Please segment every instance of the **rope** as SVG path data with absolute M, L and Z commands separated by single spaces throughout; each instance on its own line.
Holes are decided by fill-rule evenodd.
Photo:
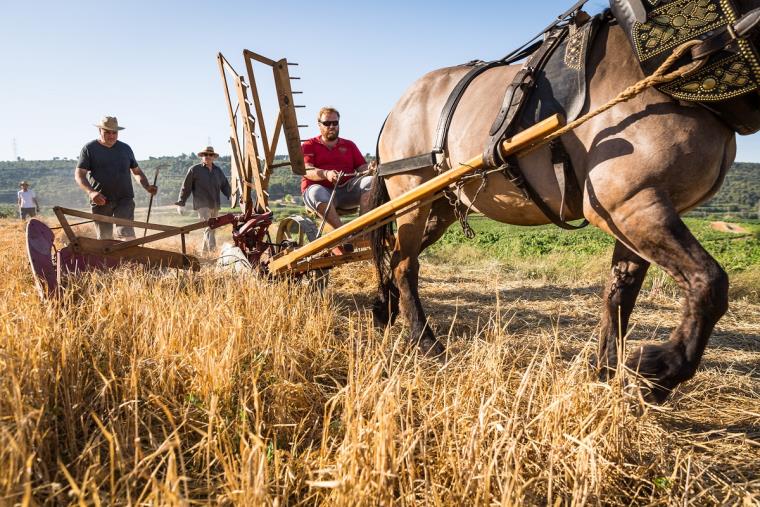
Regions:
M 704 65 L 707 59 L 700 59 L 685 65 L 672 72 L 667 73 L 668 69 L 680 58 L 693 47 L 703 43 L 699 40 L 692 40 L 678 46 L 674 51 L 660 66 L 652 75 L 630 86 L 609 102 L 570 123 L 541 140 L 541 144 L 547 143 L 571 131 L 618 104 L 630 100 L 651 87 L 670 82 L 676 79 L 684 77 L 697 70 Z

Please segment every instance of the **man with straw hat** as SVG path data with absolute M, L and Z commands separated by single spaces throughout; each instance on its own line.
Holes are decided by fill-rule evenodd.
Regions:
M 118 131 L 125 129 L 119 126 L 117 118 L 112 116 L 105 116 L 96 126 L 99 130 L 99 138 L 88 143 L 82 148 L 75 172 L 75 180 L 80 188 L 87 193 L 90 200 L 92 213 L 112 217 L 134 220 L 134 193 L 130 175 L 150 194 L 155 195 L 158 187 L 150 184 L 137 162 L 131 148 L 126 144 L 118 140 Z M 113 235 L 113 224 L 96 222 L 98 239 L 111 239 Z M 128 226 L 117 226 L 117 234 L 124 239 L 133 239 L 135 235 L 133 228 Z
M 229 200 L 231 193 L 231 188 L 228 180 L 220 168 L 214 162 L 218 155 L 212 146 L 207 146 L 197 154 L 201 159 L 201 163 L 191 166 L 188 170 L 175 205 L 184 208 L 187 198 L 193 194 L 193 207 L 198 213 L 199 219 L 204 220 L 217 217 L 221 206 L 220 192 Z M 215 231 L 208 227 L 204 232 L 204 239 L 201 251 L 204 253 L 213 252 L 216 248 Z
M 34 190 L 29 190 L 29 186 L 26 181 L 22 181 L 19 186 L 22 189 L 17 192 L 17 202 L 19 210 L 19 215 L 22 220 L 29 218 L 34 217 L 40 208 Z

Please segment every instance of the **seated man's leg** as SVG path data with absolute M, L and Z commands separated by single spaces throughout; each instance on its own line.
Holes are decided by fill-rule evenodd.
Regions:
M 343 187 L 339 188 L 335 198 L 336 206 L 341 209 L 352 209 L 358 207 L 360 208 L 360 213 L 364 213 L 368 209 L 369 203 L 369 191 L 371 188 L 373 176 L 361 176 L 351 180 Z
M 113 214 L 114 217 L 130 220 L 134 220 L 134 216 L 135 204 L 133 198 L 128 198 L 117 201 Z M 117 226 L 116 229 L 117 235 L 124 239 L 130 240 L 135 238 L 135 234 L 134 229 L 130 226 Z
M 110 223 L 95 221 L 97 239 L 113 239 L 113 225 Z M 102 205 L 92 205 L 91 210 L 93 214 L 106 216 L 110 217 L 114 216 L 115 203 L 109 201 Z
M 340 190 L 339 188 L 332 205 L 328 211 L 327 206 L 330 200 L 332 190 L 317 184 L 308 186 L 302 195 L 305 204 L 308 208 L 315 212 L 321 217 L 325 218 L 327 222 L 334 228 L 339 228 L 342 224 L 336 210 L 336 201 Z

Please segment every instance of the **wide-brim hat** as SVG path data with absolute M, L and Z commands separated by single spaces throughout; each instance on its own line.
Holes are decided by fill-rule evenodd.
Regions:
M 124 130 L 124 127 L 119 127 L 117 118 L 113 116 L 105 116 L 101 119 L 100 123 L 95 125 L 97 127 L 105 130 L 112 131 L 117 131 Z
M 198 157 L 206 156 L 206 155 L 218 157 L 220 155 L 219 154 L 215 152 L 213 147 L 211 146 L 207 146 L 202 150 L 198 152 Z
M 19 184 L 19 186 L 29 186 L 28 182 L 24 181 L 21 181 Z

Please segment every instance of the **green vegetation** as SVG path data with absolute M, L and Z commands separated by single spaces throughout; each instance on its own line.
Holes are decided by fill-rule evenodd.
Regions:
M 706 217 L 719 217 L 732 216 L 745 219 L 760 219 L 760 164 L 744 163 L 735 163 L 729 172 L 721 189 L 715 197 L 695 210 L 691 214 L 695 216 Z
M 554 226 L 525 227 L 506 225 L 478 216 L 472 216 L 469 221 L 477 235 L 471 240 L 466 239 L 459 224 L 452 225 L 442 239 L 428 250 L 426 257 L 433 262 L 467 264 L 474 265 L 490 260 L 497 262 L 507 271 L 514 272 L 520 277 L 563 282 L 575 281 L 589 278 L 601 281 L 607 276 L 614 240 L 599 229 L 591 227 L 578 231 L 565 231 Z M 693 233 L 711 255 L 724 267 L 731 277 L 733 295 L 758 297 L 758 288 L 760 284 L 760 223 L 738 223 L 748 232 L 739 234 L 719 231 L 712 228 L 710 221 L 694 218 L 686 218 L 685 222 Z M 648 283 L 674 288 L 673 281 L 657 268 L 650 270 Z
M 24 161 L 0 162 L 0 203 L 14 204 L 20 180 L 28 180 L 38 195 L 44 208 L 59 205 L 69 207 L 87 207 L 86 196 L 77 188 L 73 180 L 73 171 L 77 161 L 69 158 L 45 161 Z M 703 218 L 749 220 L 758 220 L 760 211 L 760 163 L 736 163 L 729 172 L 719 193 L 704 205 L 692 211 L 689 215 Z M 158 204 L 169 204 L 175 201 L 187 168 L 200 161 L 194 153 L 172 157 L 152 157 L 139 163 L 151 181 L 156 167 L 162 166 L 158 182 L 159 189 Z M 297 205 L 300 198 L 300 177 L 292 174 L 287 166 L 276 170 L 270 180 L 269 192 L 271 200 L 292 199 Z M 230 157 L 222 157 L 216 162 L 229 178 L 230 172 Z M 141 191 L 135 191 L 137 207 L 148 205 L 148 195 Z M 285 161 L 286 157 L 277 157 L 277 162 Z
M 43 207 L 62 206 L 79 208 L 88 206 L 86 195 L 76 186 L 73 176 L 77 160 L 69 159 L 44 161 L 26 161 L 0 162 L 0 204 L 15 204 L 19 181 L 24 180 L 29 181 L 32 189 L 36 192 Z M 158 181 L 159 191 L 157 203 L 166 205 L 175 202 L 187 169 L 191 166 L 199 162 L 198 156 L 192 154 L 173 157 L 154 157 L 139 162 L 141 167 L 152 182 L 156 167 L 161 167 Z M 277 169 L 270 180 L 270 199 L 281 199 L 288 195 L 300 196 L 300 177 L 294 175 L 286 168 Z M 149 195 L 136 188 L 135 199 L 138 207 L 147 206 Z M 220 157 L 216 163 L 229 178 L 230 172 L 230 157 Z

